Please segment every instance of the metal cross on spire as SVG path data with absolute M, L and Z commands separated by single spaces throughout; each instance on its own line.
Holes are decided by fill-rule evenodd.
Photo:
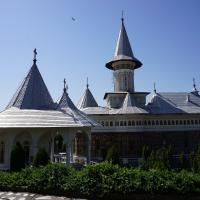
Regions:
M 63 89 L 65 93 L 68 93 L 68 85 L 66 84 L 66 80 L 65 77 L 63 82 L 64 84 L 64 89 Z
M 154 82 L 154 93 L 156 93 L 156 82 Z
M 122 18 L 121 19 L 123 24 L 124 18 L 124 13 L 122 9 Z
M 36 64 L 37 59 L 36 58 L 37 52 L 36 47 L 33 52 L 34 52 L 34 60 L 33 58 L 34 64 Z
M 87 82 L 86 87 L 89 88 L 88 80 L 88 76 L 87 78 Z

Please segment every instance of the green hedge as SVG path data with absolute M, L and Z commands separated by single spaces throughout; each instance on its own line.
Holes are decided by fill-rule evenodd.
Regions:
M 19 172 L 0 172 L 0 190 L 25 191 L 47 194 L 62 195 L 71 197 L 98 198 L 108 198 L 110 199 L 114 197 L 120 199 L 140 194 L 151 195 L 182 195 L 200 195 L 200 173 L 196 173 L 187 171 L 180 171 L 180 172 L 164 170 L 151 170 L 147 171 L 136 168 L 129 168 L 119 167 L 118 165 L 114 165 L 108 162 L 98 164 L 90 165 L 77 172 L 73 167 L 66 166 L 61 164 L 49 164 L 44 167 L 35 168 L 33 167 L 27 168 Z

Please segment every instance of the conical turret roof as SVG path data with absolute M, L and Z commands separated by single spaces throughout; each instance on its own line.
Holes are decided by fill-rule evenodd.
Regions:
M 73 120 L 75 124 L 79 124 L 81 126 L 100 126 L 97 122 L 92 119 L 91 119 L 84 113 L 79 110 L 74 104 L 68 95 L 66 87 L 64 85 L 64 90 L 61 98 L 58 104 L 57 110 L 59 110 L 63 112 L 65 114 L 69 116 Z M 65 84 L 65 81 L 64 82 Z
M 134 57 L 130 43 L 128 37 L 124 24 L 124 19 L 122 18 L 121 28 L 119 34 L 117 43 L 113 60 L 112 60 L 106 64 L 106 67 L 110 69 L 114 69 L 113 68 L 112 64 L 115 62 L 124 60 L 133 62 L 134 64 L 134 69 L 141 67 L 142 63 L 136 58 Z
M 87 84 L 87 87 L 83 95 L 79 101 L 79 102 L 77 106 L 79 109 L 83 109 L 89 107 L 98 107 L 98 105 L 88 86 Z
M 147 111 L 142 108 L 137 106 L 134 101 L 134 96 L 132 95 L 128 92 L 127 93 L 122 106 L 116 113 L 119 114 L 125 114 L 140 113 L 147 113 Z
M 20 109 L 32 109 L 45 110 L 52 109 L 54 108 L 54 104 L 51 96 L 45 84 L 36 64 L 36 50 L 33 52 L 35 53 L 32 67 L 31 68 L 27 75 L 18 89 L 9 103 L 7 107 L 8 108 L 12 107 L 16 107 Z

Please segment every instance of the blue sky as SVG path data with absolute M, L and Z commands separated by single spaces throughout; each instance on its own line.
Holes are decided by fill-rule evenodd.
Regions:
M 99 104 L 104 105 L 103 96 L 105 92 L 113 91 L 112 78 L 112 72 L 105 67 L 105 63 L 110 60 L 113 56 L 120 27 L 121 10 L 124 10 L 125 24 L 126 28 L 135 56 L 143 62 L 143 66 L 135 71 L 135 87 L 137 91 L 152 91 L 154 80 L 156 83 L 157 91 L 191 91 L 192 87 L 192 78 L 195 77 L 197 86 L 200 90 L 200 0 L 194 0 L 100 0 L 14 0 L 0 0 L 0 69 L 1 73 L 0 84 L 0 110 L 2 110 L 7 104 L 32 65 L 33 53 L 33 49 L 37 47 L 38 55 L 38 67 L 52 96 L 55 101 L 61 96 L 63 85 L 63 78 L 65 77 L 69 85 L 69 95 L 76 104 L 86 88 L 86 78 L 89 77 L 90 88 Z M 71 19 L 73 16 L 76 20 Z

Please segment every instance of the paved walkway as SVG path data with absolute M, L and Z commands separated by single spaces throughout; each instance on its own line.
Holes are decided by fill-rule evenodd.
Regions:
M 50 196 L 46 196 L 38 194 L 31 193 L 19 192 L 16 193 L 12 192 L 0 192 L 0 200 L 84 200 L 82 199 L 68 198 L 64 197 Z

